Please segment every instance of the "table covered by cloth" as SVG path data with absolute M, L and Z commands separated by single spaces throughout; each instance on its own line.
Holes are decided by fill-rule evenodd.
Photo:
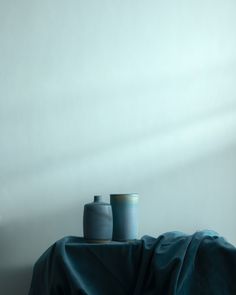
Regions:
M 82 238 L 74 237 L 66 237 L 58 241 L 43 254 L 35 264 L 29 295 L 138 295 L 210 295 L 236 295 L 236 248 L 213 231 L 201 231 L 189 236 L 180 232 L 169 232 L 162 235 L 157 238 L 145 236 L 140 240 L 129 242 L 113 242 L 105 244 L 88 244 Z

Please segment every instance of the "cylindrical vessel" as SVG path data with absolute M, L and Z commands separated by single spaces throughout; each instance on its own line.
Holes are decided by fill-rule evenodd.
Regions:
M 112 216 L 112 212 L 111 205 L 102 201 L 102 196 L 94 196 L 94 202 L 84 205 L 83 226 L 84 238 L 89 242 L 101 242 L 99 243 L 110 241 L 112 238 L 113 221 Z
M 135 193 L 130 194 L 110 194 L 110 202 L 112 207 L 113 217 L 113 240 L 118 241 L 126 241 L 136 239 L 138 238 L 138 204 L 139 196 Z

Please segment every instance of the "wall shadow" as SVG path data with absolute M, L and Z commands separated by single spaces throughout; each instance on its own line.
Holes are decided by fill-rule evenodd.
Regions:
M 82 214 L 83 207 L 78 204 L 74 204 L 74 206 L 66 207 L 59 210 L 50 212 L 40 216 L 27 216 L 1 224 L 0 229 L 1 240 L 0 241 L 0 294 L 7 295 L 27 295 L 29 291 L 32 275 L 33 268 L 34 264 L 37 260 L 47 249 L 51 245 L 59 239 L 63 237 L 72 235 L 81 236 L 82 232 Z
M 6 268 L 0 269 L 0 293 L 6 295 L 23 295 L 28 294 L 31 279 L 32 275 L 32 266 L 21 266 L 23 267 L 18 267 Z

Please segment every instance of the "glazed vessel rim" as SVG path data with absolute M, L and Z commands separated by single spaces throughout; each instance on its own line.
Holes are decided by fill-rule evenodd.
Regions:
M 118 194 L 120 193 L 116 193 L 114 194 L 110 194 L 110 196 L 132 196 L 136 197 L 140 195 L 137 193 L 122 193 Z

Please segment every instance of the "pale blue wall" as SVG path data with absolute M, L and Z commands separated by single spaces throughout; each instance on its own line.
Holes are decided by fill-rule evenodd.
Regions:
M 0 293 L 6 295 L 27 294 L 32 265 L 39 255 L 56 239 L 69 234 L 82 235 L 82 205 L 89 201 L 96 192 L 107 196 L 111 192 L 140 192 L 141 217 L 140 236 L 147 233 L 157 236 L 162 232 L 176 229 L 189 232 L 205 228 L 213 229 L 227 237 L 229 241 L 236 243 L 235 225 L 236 191 L 235 173 L 236 167 L 236 55 L 235 18 L 236 4 L 235 0 L 169 1 L 121 1 L 89 0 L 83 1 L 33 0 L 0 0 L 0 202 Z

